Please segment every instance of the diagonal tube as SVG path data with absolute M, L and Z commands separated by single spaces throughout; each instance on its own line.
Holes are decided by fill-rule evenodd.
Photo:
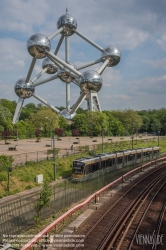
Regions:
M 70 112 L 71 116 L 75 111 L 76 113 L 76 111 L 84 100 L 86 96 L 86 93 L 84 92 L 82 92 L 80 96 L 72 108 Z
M 34 77 L 32 81 L 33 83 L 44 74 L 47 70 L 47 68 L 43 69 L 35 78 Z
M 78 70 L 88 67 L 92 65 L 94 65 L 98 63 L 102 62 L 102 58 L 100 58 L 98 59 L 85 64 L 78 67 L 77 66 L 77 70 Z
M 46 56 L 56 65 L 61 69 L 63 70 L 64 68 L 64 66 L 63 66 L 54 59 L 49 55 Z
M 64 38 L 64 35 L 62 34 L 57 46 L 54 53 L 56 56 L 62 43 Z
M 16 124 L 14 123 L 18 122 L 22 108 L 24 102 L 24 98 L 19 97 L 16 108 L 13 119 L 12 124 Z
M 54 33 L 47 38 L 50 40 L 54 38 L 54 37 L 58 35 L 62 30 L 63 32 L 63 27 L 60 28 Z
M 34 93 L 31 95 L 37 99 L 50 108 L 54 111 L 59 114 L 61 112 L 59 110 L 46 101 Z
M 106 59 L 102 65 L 97 71 L 99 74 L 103 74 L 102 73 L 108 64 L 110 60 L 108 59 Z
M 82 34 L 77 30 L 74 30 L 75 33 L 89 43 L 93 46 L 95 47 L 102 52 L 104 51 L 104 49 L 88 38 Z
M 47 56 L 51 59 L 51 58 L 63 65 L 63 66 L 67 68 L 71 71 L 78 76 L 82 76 L 82 74 L 78 71 L 76 70 L 67 63 L 65 62 L 55 55 L 48 51 L 45 52 Z
M 28 83 L 30 79 L 32 72 L 36 62 L 36 58 L 33 58 L 28 72 L 25 82 Z
M 55 76 L 52 76 L 48 78 L 42 80 L 32 85 L 37 86 L 47 82 L 51 81 L 58 78 L 58 75 L 53 75 Z

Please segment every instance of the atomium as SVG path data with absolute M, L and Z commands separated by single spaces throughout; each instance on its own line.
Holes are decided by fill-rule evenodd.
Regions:
M 77 22 L 75 18 L 69 14 L 66 8 L 66 13 L 60 16 L 57 22 L 57 31 L 47 37 L 42 34 L 35 34 L 30 37 L 27 42 L 27 49 L 32 58 L 31 64 L 26 77 L 21 79 L 16 82 L 14 89 L 19 98 L 13 119 L 13 123 L 15 123 L 19 120 L 19 116 L 25 99 L 32 97 L 32 96 L 57 113 L 67 119 L 72 119 L 76 114 L 77 110 L 85 99 L 87 102 L 88 109 L 92 111 L 101 111 L 100 105 L 97 92 L 98 93 L 102 87 L 102 83 L 103 81 L 101 76 L 106 67 L 111 67 L 115 66 L 120 62 L 121 54 L 118 48 L 114 46 L 108 46 L 107 48 L 103 48 L 77 30 Z M 97 49 L 100 53 L 98 59 L 76 66 L 70 60 L 69 37 L 77 35 L 84 40 Z M 45 83 L 56 80 L 59 79 L 66 85 L 66 105 L 65 109 L 61 111 L 38 95 L 36 93 L 36 87 Z M 70 84 L 71 82 L 80 88 L 80 94 L 74 105 L 70 108 Z M 41 72 L 31 80 L 31 77 L 37 59 L 43 59 Z M 58 53 L 64 40 L 65 40 L 65 58 L 63 61 L 58 55 Z M 53 53 L 51 50 L 51 40 L 60 34 L 60 38 Z M 92 69 L 85 70 L 83 73 L 79 71 L 86 68 L 99 63 L 98 69 L 94 70 Z M 42 78 L 44 74 L 52 75 Z

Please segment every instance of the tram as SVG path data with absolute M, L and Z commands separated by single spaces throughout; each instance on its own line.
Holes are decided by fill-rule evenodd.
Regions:
M 111 172 L 114 169 L 119 169 L 127 166 L 136 164 L 137 163 L 141 163 L 157 159 L 159 156 L 159 147 L 148 147 L 146 148 L 128 149 L 126 150 L 114 152 L 104 153 L 98 154 L 91 156 L 87 156 L 77 159 L 76 158 L 73 162 L 72 171 L 72 178 L 81 178 L 91 173 L 93 173 L 99 170 L 107 168 L 109 168 Z

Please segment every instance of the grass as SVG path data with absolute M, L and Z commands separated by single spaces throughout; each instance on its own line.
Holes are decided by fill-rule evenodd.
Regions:
M 46 161 L 34 162 L 26 162 L 26 164 L 22 166 L 17 166 L 10 174 L 10 192 L 7 192 L 7 171 L 1 171 L 0 174 L 0 198 L 1 198 L 10 194 L 14 194 L 19 192 L 39 186 L 35 180 L 37 175 L 43 174 L 45 180 L 47 180 L 50 184 L 54 180 L 53 163 L 51 159 Z M 71 175 L 71 167 L 73 160 L 82 156 L 82 154 L 77 155 L 71 155 L 65 158 L 56 158 L 56 175 L 57 179 L 64 178 Z M 124 149 L 131 148 L 131 141 L 121 141 L 117 142 L 104 142 L 104 152 L 116 151 Z M 153 146 L 157 146 L 157 141 L 152 139 L 152 141 L 147 141 L 142 139 L 138 141 L 134 140 L 133 143 L 135 148 Z M 166 152 L 166 138 L 160 141 L 160 152 Z M 94 153 L 99 153 L 102 149 L 102 145 L 100 143 Z M 88 155 L 88 147 L 83 147 L 87 152 L 83 155 Z

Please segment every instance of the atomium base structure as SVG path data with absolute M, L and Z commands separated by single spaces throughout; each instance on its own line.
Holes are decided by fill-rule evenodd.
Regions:
M 120 62 L 121 54 L 118 48 L 114 46 L 111 46 L 104 49 L 88 38 L 77 30 L 77 22 L 75 18 L 68 14 L 68 10 L 66 8 L 66 13 L 59 18 L 57 22 L 57 31 L 48 37 L 41 34 L 35 34 L 30 37 L 27 42 L 27 49 L 29 53 L 33 58 L 28 72 L 26 78 L 19 79 L 16 83 L 14 89 L 19 98 L 13 119 L 13 124 L 18 122 L 24 100 L 33 96 L 41 102 L 49 107 L 58 114 L 67 119 L 72 119 L 75 115 L 77 110 L 83 101 L 87 99 L 88 109 L 92 111 L 101 111 L 101 110 L 97 93 L 102 87 L 102 79 L 101 75 L 106 67 L 111 67 L 115 66 Z M 69 37 L 75 34 L 80 37 L 100 51 L 101 55 L 99 59 L 90 62 L 78 67 L 71 63 L 69 57 Z M 40 85 L 56 79 L 59 79 L 66 83 L 66 107 L 64 110 L 60 111 L 41 97 L 36 94 L 35 88 Z M 80 95 L 71 109 L 70 106 L 70 83 L 72 82 L 77 85 L 81 90 Z M 37 59 L 43 59 L 41 72 L 33 79 L 30 79 Z M 57 56 L 59 50 L 63 41 L 65 39 L 65 62 Z M 51 40 L 60 33 L 61 36 L 53 54 L 51 51 Z M 82 73 L 78 71 L 80 70 L 96 64 L 101 62 L 102 64 L 97 71 L 93 70 L 87 70 Z M 37 80 L 44 74 L 50 74 L 51 76 L 43 80 Z

